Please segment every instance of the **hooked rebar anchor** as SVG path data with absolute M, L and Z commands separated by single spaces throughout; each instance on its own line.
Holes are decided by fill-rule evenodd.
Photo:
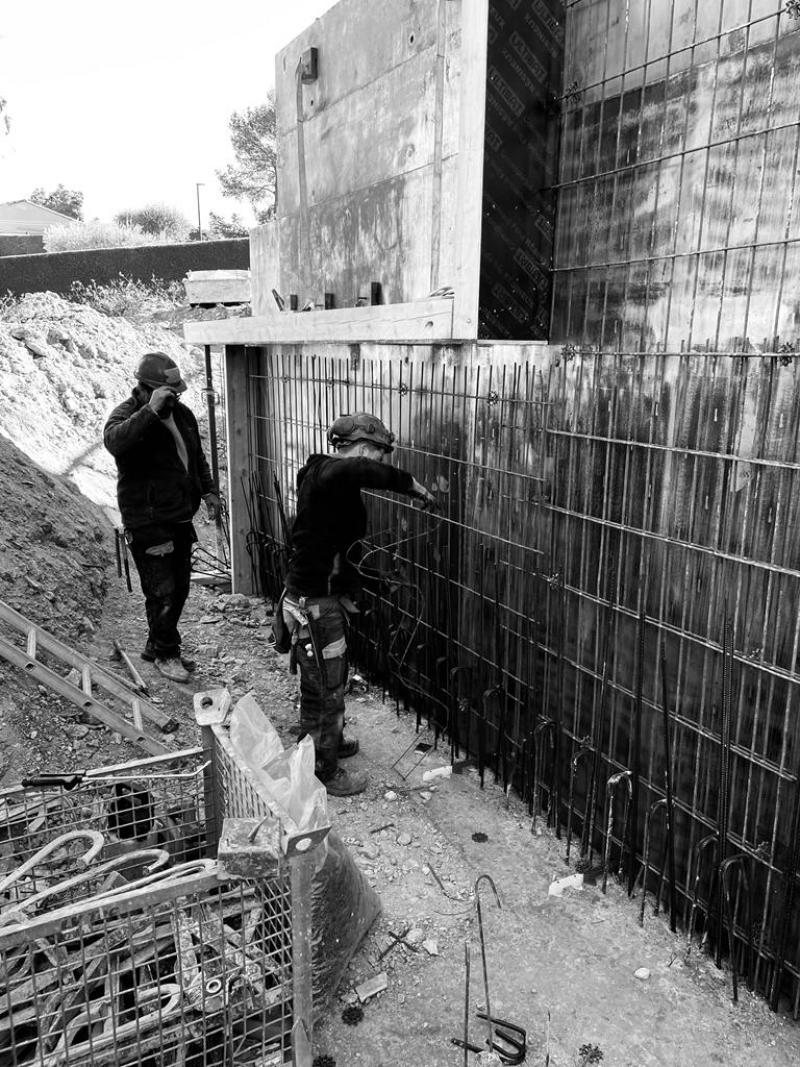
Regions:
M 478 877 L 474 885 L 474 891 L 478 921 L 482 963 L 488 1032 L 487 1047 L 491 1051 L 494 1039 L 494 1031 L 490 1005 L 488 975 L 486 956 L 485 939 L 483 928 L 481 904 L 479 886 L 482 880 L 486 880 L 492 888 L 498 908 L 503 909 L 496 886 L 491 876 L 484 874 Z
M 626 791 L 624 795 L 624 807 L 623 826 L 621 838 L 622 853 L 620 859 L 620 870 L 622 866 L 622 855 L 624 851 L 632 792 L 632 773 L 626 770 L 615 773 L 608 779 L 606 787 L 606 832 L 603 853 L 603 867 L 602 892 L 606 894 L 614 811 L 614 801 L 616 790 L 620 783 L 624 781 L 626 786 Z
M 717 833 L 712 833 L 701 839 L 695 847 L 694 852 L 695 877 L 687 933 L 687 949 L 691 947 L 694 928 L 695 916 L 698 909 L 699 887 L 702 874 L 702 859 L 708 849 L 712 846 L 717 850 L 719 842 Z M 717 868 L 716 863 L 713 870 L 708 902 L 708 909 L 706 919 L 706 926 L 701 943 L 701 948 L 705 944 L 708 934 L 709 919 L 712 908 L 713 894 L 716 887 Z
M 511 1065 L 522 1064 L 526 1055 L 526 1033 L 524 1029 L 508 1021 L 495 1018 L 491 1012 L 486 953 L 486 942 L 483 928 L 480 890 L 480 883 L 485 880 L 491 886 L 498 908 L 502 906 L 496 886 L 490 875 L 479 875 L 474 885 L 474 892 L 478 922 L 484 983 L 485 1011 L 476 1012 L 478 1019 L 486 1021 L 488 1029 L 486 1048 L 489 1052 L 495 1052 L 504 1064 Z M 464 1012 L 464 1035 L 462 1039 L 451 1038 L 451 1043 L 464 1048 L 464 1066 L 468 1063 L 468 1051 L 481 1052 L 481 1047 L 469 1042 L 468 1032 L 469 1020 L 469 1000 L 470 954 L 469 943 L 465 941 L 465 958 L 466 978 Z
M 465 758 L 461 766 L 465 765 L 469 759 L 470 735 L 470 710 L 468 698 L 459 697 L 459 687 L 458 682 L 459 678 L 463 673 L 471 682 L 472 670 L 471 666 L 461 665 L 450 669 L 449 674 L 450 691 L 452 702 L 452 721 L 454 730 L 460 737 L 460 729 L 458 720 L 462 705 L 462 700 L 465 700 L 465 715 L 464 748 Z M 455 770 L 455 763 L 451 758 L 451 762 Z
M 660 798 L 652 803 L 648 811 L 645 828 L 642 875 L 642 896 L 640 906 L 639 925 L 643 925 L 644 919 L 647 883 L 650 866 L 650 851 L 652 835 L 652 823 L 656 814 L 663 809 L 666 819 L 668 818 L 667 811 L 667 798 Z M 658 914 L 662 892 L 666 852 L 666 833 L 665 835 L 665 846 L 657 888 L 654 914 Z
M 753 990 L 753 958 L 754 954 L 752 920 L 752 882 L 750 877 L 751 857 L 741 853 L 722 860 L 719 869 L 723 896 L 725 920 L 728 930 L 732 983 L 732 999 L 735 1004 L 738 1000 L 738 984 L 735 939 L 734 915 L 731 900 L 732 896 L 730 882 L 731 871 L 738 872 L 740 884 L 744 880 L 747 920 L 746 930 L 747 936 L 747 960 L 746 981 L 748 989 Z
M 486 743 L 485 736 L 486 726 L 489 719 L 489 707 L 492 700 L 496 698 L 498 711 L 498 723 L 496 728 L 498 744 L 495 754 L 495 780 L 497 780 L 498 755 L 502 747 L 502 728 L 503 706 L 502 700 L 503 688 L 499 683 L 484 690 L 481 703 L 481 715 L 478 726 L 478 751 L 480 788 L 484 787 L 485 766 L 486 758 Z
M 470 992 L 470 946 L 468 941 L 465 941 L 464 947 L 465 951 L 465 992 L 464 1015 L 464 1035 L 463 1039 L 464 1049 L 464 1067 L 468 1067 L 468 1054 L 470 1050 L 469 1041 L 469 1014 Z
M 567 832 L 566 863 L 569 865 L 571 846 L 573 815 L 574 783 L 581 760 L 593 759 L 594 753 L 592 748 L 586 745 L 578 749 L 571 761 L 570 768 Z M 587 772 L 586 779 L 587 808 L 585 812 L 584 819 L 588 818 L 588 794 L 589 776 Z
M 532 805 L 532 815 L 531 832 L 535 831 L 538 813 L 537 808 L 539 804 L 539 793 L 542 786 L 544 763 L 544 746 L 541 742 L 542 736 L 546 734 L 549 740 L 549 749 L 552 754 L 555 748 L 556 728 L 554 721 L 549 718 L 545 718 L 535 726 L 533 733 L 533 766 Z M 553 805 L 554 783 L 554 774 L 552 774 L 550 783 L 547 818 L 547 824 L 549 827 Z

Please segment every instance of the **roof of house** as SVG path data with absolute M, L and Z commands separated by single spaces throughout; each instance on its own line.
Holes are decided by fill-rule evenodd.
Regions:
M 31 201 L 25 199 L 6 203 L 0 203 L 0 234 L 15 235 L 43 234 L 47 228 L 56 225 L 73 224 L 76 220 L 67 215 Z

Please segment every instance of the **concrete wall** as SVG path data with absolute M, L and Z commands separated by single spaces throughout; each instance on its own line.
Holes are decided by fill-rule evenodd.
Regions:
M 119 279 L 120 273 L 128 278 L 149 282 L 153 277 L 167 281 L 180 281 L 189 270 L 249 268 L 249 240 L 239 239 L 192 243 L 21 255 L 0 258 L 0 292 L 10 291 L 15 294 L 44 291 L 67 293 L 74 282 L 106 284 Z
M 278 55 L 276 76 L 279 154 L 279 220 L 282 292 L 297 295 L 301 308 L 309 298 L 322 307 L 324 292 L 333 294 L 336 306 L 351 306 L 369 297 L 371 282 L 380 282 L 384 303 L 419 300 L 443 286 L 455 289 L 457 336 L 525 340 L 547 339 L 551 301 L 550 278 L 555 208 L 554 186 L 558 125 L 555 101 L 560 91 L 564 22 L 564 0 L 538 0 L 532 5 L 506 0 L 343 0 Z M 303 83 L 299 64 L 312 46 L 318 50 L 318 78 Z
M 253 316 L 264 316 L 280 312 L 272 291 L 274 288 L 288 302 L 288 295 L 280 293 L 281 280 L 278 225 L 276 221 L 271 221 L 254 228 L 250 231 L 251 290 L 252 294 L 251 304 Z
M 371 282 L 381 282 L 385 303 L 420 299 L 442 284 L 454 284 L 454 244 L 458 137 L 460 4 L 430 0 L 343 0 L 281 52 L 276 62 L 280 191 L 278 206 L 282 264 L 281 291 L 321 302 L 323 292 L 334 292 L 338 306 L 353 306 L 359 296 L 369 296 Z M 319 48 L 319 79 L 298 88 L 297 64 L 301 55 L 310 45 Z
M 34 234 L 16 235 L 0 234 L 0 257 L 33 254 L 42 252 L 44 247 L 43 236 Z

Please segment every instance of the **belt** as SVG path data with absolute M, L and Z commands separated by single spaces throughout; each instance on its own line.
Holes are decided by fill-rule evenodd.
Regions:
M 359 609 L 348 596 L 296 597 L 288 592 L 284 599 L 283 604 L 290 614 L 302 625 L 306 625 L 308 618 L 318 619 L 323 611 L 335 605 L 341 606 L 349 615 L 359 613 Z

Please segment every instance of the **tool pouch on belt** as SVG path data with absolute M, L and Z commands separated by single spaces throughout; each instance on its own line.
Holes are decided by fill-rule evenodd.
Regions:
M 292 649 L 292 636 L 283 616 L 283 604 L 286 594 L 286 590 L 284 589 L 274 610 L 272 626 L 274 641 L 274 646 L 277 653 L 284 654 L 288 652 Z

